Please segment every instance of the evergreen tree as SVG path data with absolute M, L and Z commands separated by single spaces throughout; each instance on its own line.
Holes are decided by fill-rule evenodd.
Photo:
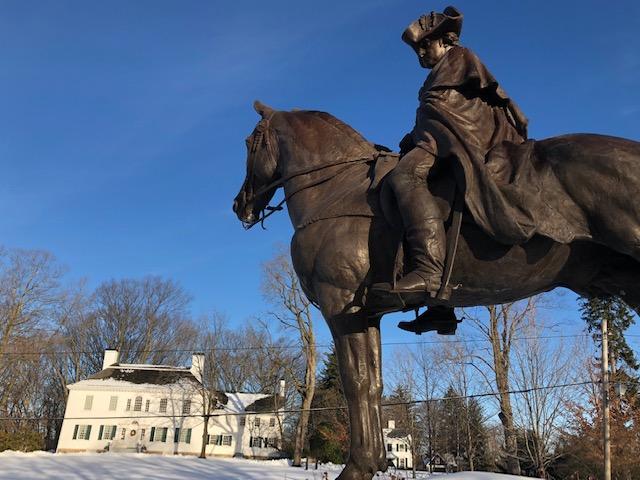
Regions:
M 309 444 L 311 455 L 316 457 L 320 462 L 345 463 L 348 457 L 349 441 L 349 421 L 346 409 L 334 409 L 317 412 L 312 412 L 310 423 Z M 322 371 L 321 371 L 312 405 L 312 408 L 325 407 L 339 407 L 344 405 L 343 391 L 339 371 L 335 346 L 333 346 L 325 358 Z
M 450 386 L 446 391 L 445 398 L 441 403 L 437 411 L 438 419 L 438 433 L 435 443 L 437 454 L 454 456 L 460 468 L 478 470 L 484 469 L 489 463 L 486 455 L 488 450 L 487 443 L 487 429 L 484 423 L 482 407 L 476 398 L 459 398 L 460 395 L 454 387 Z
M 580 302 L 580 311 L 589 331 L 592 335 L 597 345 L 601 345 L 601 327 L 603 318 L 607 318 L 609 335 L 609 349 L 611 357 L 611 365 L 615 369 L 620 361 L 632 370 L 638 370 L 639 365 L 633 351 L 626 341 L 624 334 L 629 327 L 635 323 L 634 317 L 626 304 L 617 297 L 605 296 L 601 297 L 582 298 Z

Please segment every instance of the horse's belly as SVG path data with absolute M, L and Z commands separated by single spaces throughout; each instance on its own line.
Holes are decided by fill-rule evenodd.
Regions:
M 514 301 L 542 292 L 550 290 L 562 284 L 561 273 L 571 253 L 571 246 L 557 243 L 545 237 L 535 237 L 524 245 L 506 246 L 493 241 L 477 228 L 465 225 L 459 244 L 450 285 L 454 287 L 451 302 L 457 306 L 489 305 Z

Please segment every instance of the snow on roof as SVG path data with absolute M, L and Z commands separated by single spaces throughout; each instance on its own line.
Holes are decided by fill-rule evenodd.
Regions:
M 225 393 L 228 400 L 225 405 L 224 410 L 230 412 L 236 413 L 247 412 L 256 412 L 254 413 L 274 411 L 277 408 L 282 408 L 284 404 L 284 399 L 270 394 L 258 394 L 235 392 L 237 393 Z
M 189 368 L 163 365 L 133 364 L 114 364 L 85 379 L 68 386 L 77 388 L 84 387 L 97 387 L 112 386 L 121 388 L 129 386 L 142 387 L 153 387 L 187 383 L 200 384 L 199 380 L 195 377 Z

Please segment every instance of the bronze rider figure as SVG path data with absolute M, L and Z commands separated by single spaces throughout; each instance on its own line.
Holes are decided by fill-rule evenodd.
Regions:
M 458 44 L 464 16 L 455 7 L 446 7 L 442 13 L 432 12 L 411 23 L 403 33 L 402 39 L 414 49 L 421 67 L 432 70 L 420 90 L 415 126 L 400 142 L 401 160 L 388 179 L 397 201 L 404 229 L 405 248 L 411 270 L 399 280 L 392 291 L 396 293 L 424 292 L 434 298 L 441 285 L 445 255 L 445 238 L 444 221 L 434 198 L 427 187 L 427 177 L 435 162 L 455 159 L 456 148 L 465 148 L 471 158 L 481 162 L 492 147 L 504 141 L 523 143 L 527 137 L 527 121 L 516 105 L 500 87 L 495 79 L 474 53 Z M 428 324 L 434 320 L 456 320 L 452 307 L 435 306 L 412 322 L 400 322 L 399 327 L 419 334 L 427 330 Z

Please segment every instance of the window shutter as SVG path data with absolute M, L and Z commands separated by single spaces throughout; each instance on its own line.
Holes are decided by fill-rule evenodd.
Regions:
M 92 426 L 88 424 L 86 433 L 85 438 L 87 440 L 91 439 L 90 438 L 91 430 Z
M 191 435 L 192 429 L 190 428 L 188 429 L 187 430 L 186 439 L 186 443 L 189 444 L 191 439 Z
M 112 428 L 111 437 L 110 439 L 114 439 L 116 434 L 117 427 L 115 424 Z
M 74 441 L 77 437 L 77 436 L 79 425 L 76 424 L 74 428 L 73 437 Z
M 178 443 L 179 442 L 180 428 L 175 428 L 174 433 L 174 443 Z
M 100 425 L 99 431 L 98 440 L 102 440 L 103 433 L 104 429 L 104 425 Z
M 153 442 L 155 437 L 155 427 L 153 427 L 151 428 L 150 437 L 150 442 Z

